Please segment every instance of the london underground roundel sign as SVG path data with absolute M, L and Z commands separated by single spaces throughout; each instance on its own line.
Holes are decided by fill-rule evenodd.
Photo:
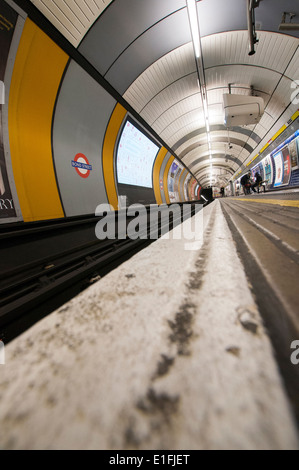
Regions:
M 89 162 L 87 158 L 84 154 L 78 153 L 80 154 L 77 154 L 72 162 L 72 167 L 74 167 L 76 171 L 79 176 L 85 179 L 88 178 L 92 170 L 92 165 L 89 164 Z

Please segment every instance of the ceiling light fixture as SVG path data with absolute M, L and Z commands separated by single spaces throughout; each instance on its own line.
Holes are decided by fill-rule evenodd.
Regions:
M 196 1 L 194 0 L 187 0 L 187 5 L 189 17 L 190 26 L 193 42 L 195 54 L 195 55 L 198 60 L 201 56 L 200 34 L 199 30 L 199 26 Z
M 208 107 L 207 98 L 204 94 L 203 99 L 203 104 L 205 116 L 206 120 L 208 120 L 209 115 L 208 111 Z

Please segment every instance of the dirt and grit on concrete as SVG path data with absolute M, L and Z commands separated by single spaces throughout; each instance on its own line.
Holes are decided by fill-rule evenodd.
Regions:
M 219 203 L 216 202 L 204 209 L 204 243 L 198 251 L 186 250 L 186 240 L 160 239 L 35 326 L 6 347 L 6 365 L 0 368 L 0 448 L 5 449 L 158 449 L 298 449 L 298 439 L 286 396 L 269 341 Z

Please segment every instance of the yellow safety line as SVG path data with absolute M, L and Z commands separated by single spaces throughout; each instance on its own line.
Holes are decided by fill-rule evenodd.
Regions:
M 281 200 L 271 199 L 263 200 L 251 199 L 244 198 L 236 200 L 239 202 L 252 202 L 256 203 L 267 204 L 278 205 L 288 207 L 294 207 L 299 208 L 299 200 Z

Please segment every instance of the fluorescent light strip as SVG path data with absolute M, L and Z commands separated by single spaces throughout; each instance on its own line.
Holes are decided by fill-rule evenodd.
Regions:
M 187 4 L 189 19 L 192 36 L 195 54 L 195 55 L 198 60 L 201 56 L 200 39 L 199 26 L 196 1 L 194 0 L 187 0 Z
M 209 115 L 208 108 L 207 99 L 205 98 L 203 98 L 203 103 L 205 118 L 207 122 L 209 119 Z
M 186 0 L 187 7 L 188 11 L 189 20 L 193 43 L 194 50 L 197 61 L 198 79 L 198 84 L 201 94 L 203 104 L 205 123 L 210 156 L 210 160 L 212 161 L 212 151 L 210 131 L 209 114 L 206 88 L 204 72 L 203 65 L 203 60 L 201 46 L 200 30 L 199 25 L 197 8 L 197 4 L 196 0 Z M 211 162 L 211 165 L 210 186 L 212 182 L 212 171 L 213 167 Z

